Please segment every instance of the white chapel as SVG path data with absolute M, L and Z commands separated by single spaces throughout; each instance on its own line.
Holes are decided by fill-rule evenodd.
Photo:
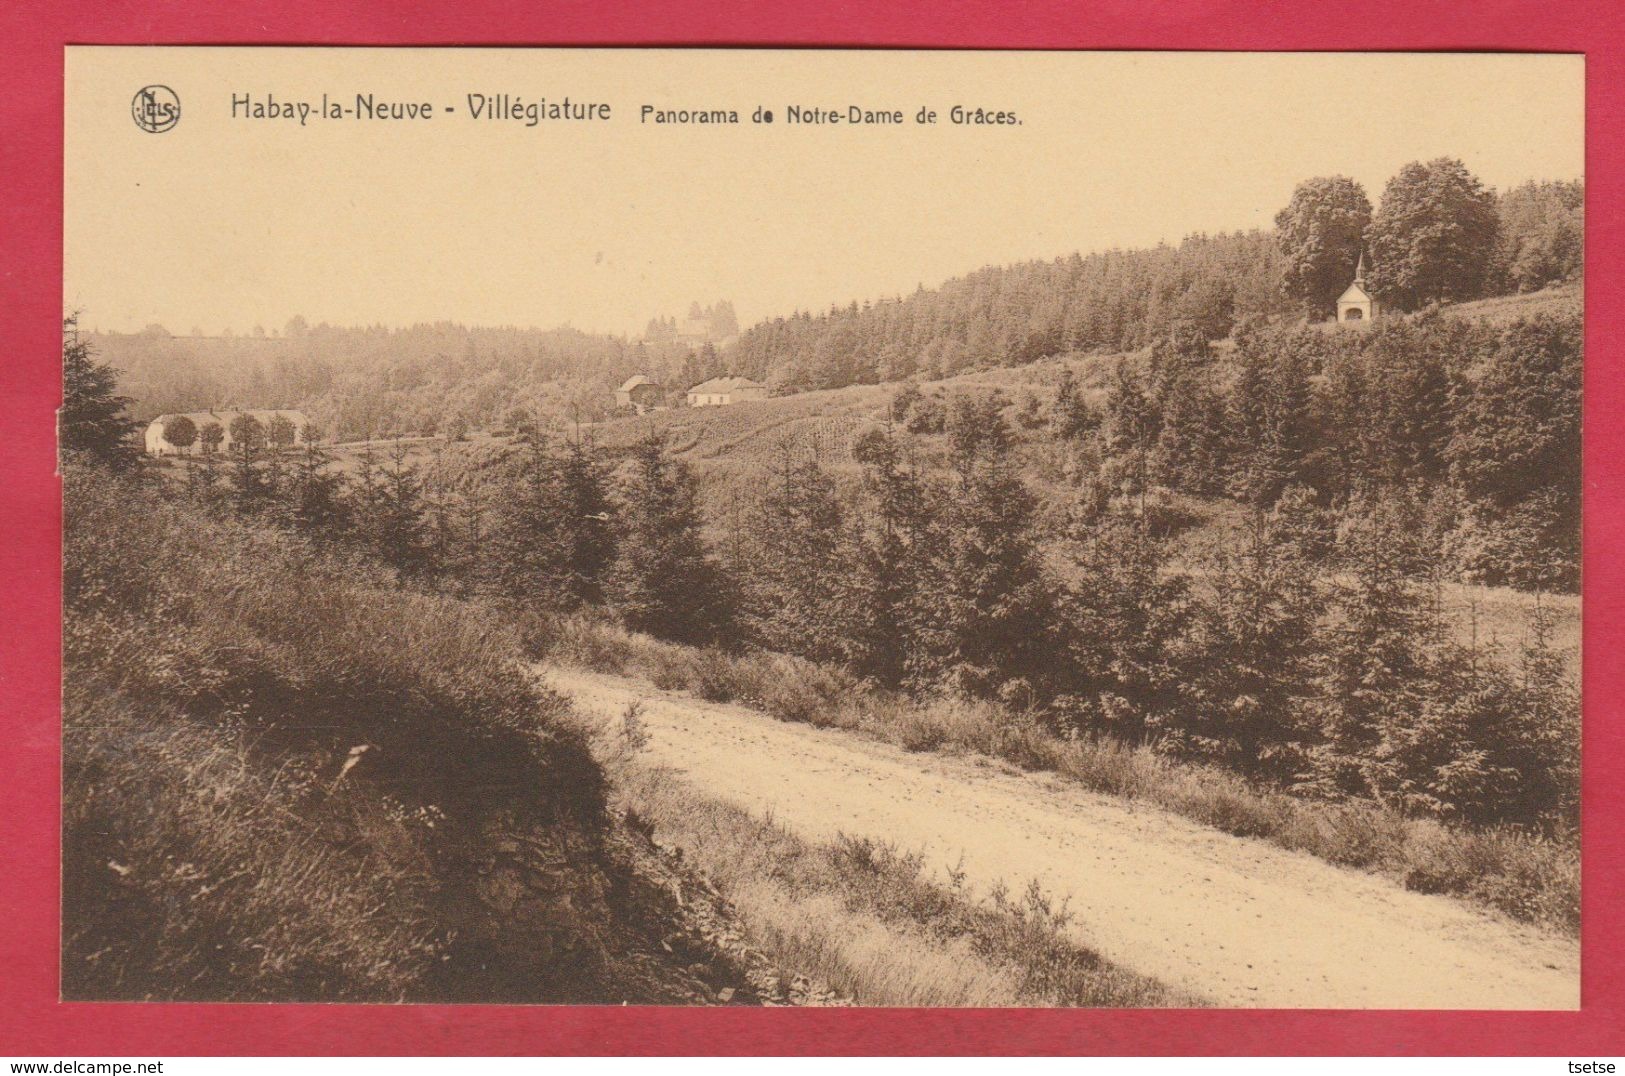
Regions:
M 1358 323 L 1363 325 L 1378 316 L 1380 312 L 1379 305 L 1366 288 L 1365 283 L 1365 261 L 1363 248 L 1359 257 L 1354 280 L 1336 302 L 1336 320 L 1340 323 Z

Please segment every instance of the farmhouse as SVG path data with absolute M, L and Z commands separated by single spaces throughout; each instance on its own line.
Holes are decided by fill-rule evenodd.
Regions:
M 666 390 L 658 383 L 643 375 L 635 375 L 625 381 L 616 391 L 616 406 L 621 407 L 636 407 L 640 412 L 666 405 Z
M 739 376 L 724 376 L 711 379 L 694 386 L 688 390 L 687 397 L 690 407 L 715 406 L 724 406 L 748 400 L 760 400 L 766 397 L 766 386 L 747 378 Z
M 1366 324 L 1380 314 L 1379 305 L 1367 290 L 1365 284 L 1365 262 L 1363 249 L 1359 257 L 1354 280 L 1336 302 L 1336 320 L 1340 323 Z
M 309 422 L 304 413 L 294 410 L 210 410 L 206 411 L 160 415 L 149 424 L 144 435 L 145 451 L 152 455 L 198 454 L 229 450 L 232 443 L 231 425 L 238 417 L 245 415 L 253 417 L 268 437 L 273 424 L 279 417 L 293 428 L 293 444 L 304 443 Z M 166 431 L 170 424 L 181 418 L 189 420 L 194 432 L 194 440 L 188 446 L 178 446 L 167 440 Z M 210 426 L 219 426 L 220 438 L 218 445 L 210 446 L 204 432 Z

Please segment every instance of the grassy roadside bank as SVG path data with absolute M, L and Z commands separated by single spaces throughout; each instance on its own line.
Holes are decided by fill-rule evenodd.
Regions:
M 983 899 L 973 898 L 955 877 L 945 886 L 929 879 L 920 858 L 870 840 L 843 838 L 823 845 L 806 842 L 768 820 L 709 797 L 672 774 L 638 761 L 641 736 L 635 707 L 599 730 L 597 751 L 612 779 L 611 801 L 627 821 L 715 889 L 745 932 L 745 951 L 751 963 L 786 969 L 759 987 L 767 995 L 803 976 L 828 987 L 827 1001 L 860 1005 L 980 1007 L 1017 1006 L 1123 1007 L 1192 1006 L 1200 1001 L 1109 963 L 1068 936 L 1069 914 L 1034 885 L 1019 895 L 998 891 Z
M 1232 772 L 1173 761 L 1148 749 L 1108 739 L 1061 740 L 1032 718 L 988 704 L 957 699 L 919 701 L 869 688 L 839 670 L 775 654 L 734 654 L 661 642 L 589 616 L 526 625 L 527 647 L 536 656 L 605 673 L 640 676 L 662 690 L 685 690 L 709 701 L 743 703 L 782 720 L 843 729 L 913 751 L 967 751 L 1003 759 L 1025 769 L 1052 771 L 1097 792 L 1151 804 L 1232 835 L 1257 838 L 1337 864 L 1388 876 L 1414 891 L 1451 895 L 1525 920 L 1576 933 L 1579 920 L 1579 855 L 1577 839 L 1554 840 L 1510 828 L 1459 828 L 1403 815 L 1374 803 L 1316 801 L 1254 786 Z
M 214 520 L 143 485 L 72 467 L 67 472 L 64 663 L 61 994 L 69 1000 L 373 1002 L 750 1003 L 758 999 L 743 965 L 712 945 L 704 901 L 678 904 L 670 887 L 684 876 L 608 809 L 605 781 L 567 699 L 541 688 L 523 671 L 517 637 L 482 608 L 450 598 L 409 593 L 359 566 L 324 560 L 272 530 Z

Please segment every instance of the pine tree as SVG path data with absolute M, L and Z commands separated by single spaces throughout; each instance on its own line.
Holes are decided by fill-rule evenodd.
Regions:
M 608 584 L 608 596 L 628 627 L 679 642 L 701 644 L 715 641 L 725 620 L 727 605 L 723 579 L 705 553 L 695 479 L 684 462 L 670 458 L 657 434 L 649 436 L 633 449 L 631 473 L 622 491 L 620 517 L 623 521 L 619 553 Z
M 1160 434 L 1161 417 L 1138 367 L 1126 359 L 1120 359 L 1114 368 L 1107 398 L 1105 436 L 1108 451 L 1116 463 L 1115 471 L 1120 475 L 1119 492 L 1140 497 L 1142 504 L 1151 484 L 1151 454 Z
M 936 553 L 929 604 L 921 609 L 927 634 L 925 648 L 934 673 L 968 695 L 993 696 L 1007 690 L 1011 681 L 1024 681 L 1027 695 L 1035 698 L 1050 671 L 1043 659 L 1043 641 L 1052 625 L 1049 589 L 1043 576 L 1036 532 L 1036 502 L 1008 459 L 1009 434 L 993 400 L 958 400 L 950 418 L 950 441 L 955 474 L 941 509 L 943 539 Z
M 504 485 L 489 541 L 486 580 L 499 596 L 510 601 L 550 611 L 575 609 L 579 599 L 572 559 L 575 554 L 574 534 L 567 522 L 574 511 L 563 481 L 563 468 L 550 443 L 540 435 L 527 438 L 515 472 Z
M 847 526 L 831 477 L 819 466 L 815 455 L 786 440 L 779 444 L 762 494 L 744 515 L 742 536 L 746 550 L 739 586 L 739 621 L 748 638 L 764 648 L 789 652 L 827 663 L 842 658 L 843 608 L 831 583 L 846 569 L 840 558 Z
M 197 457 L 188 458 L 187 463 L 185 489 L 188 496 L 200 504 L 211 507 L 217 504 L 220 497 L 218 457 L 210 454 Z
M 1313 427 L 1320 440 L 1315 462 L 1310 465 L 1316 490 L 1335 501 L 1350 497 L 1359 487 L 1374 482 L 1383 448 L 1372 434 L 1375 389 L 1371 382 L 1377 371 L 1369 370 L 1362 354 L 1356 348 L 1345 348 L 1332 353 L 1324 362 L 1322 379 L 1312 398 Z
M 1451 364 L 1459 354 L 1472 351 L 1472 343 L 1459 320 L 1443 318 L 1436 313 L 1401 322 L 1382 323 L 1371 336 L 1363 358 L 1369 372 L 1371 414 L 1366 419 L 1374 437 L 1373 480 L 1386 483 L 1435 482 L 1443 478 L 1450 431 L 1452 380 Z
M 1321 600 L 1313 572 L 1271 515 L 1256 507 L 1237 544 L 1216 554 L 1209 574 L 1213 598 L 1200 609 L 1207 641 L 1193 671 L 1200 703 L 1173 715 L 1168 723 L 1177 730 L 1186 749 L 1251 773 L 1286 783 L 1306 773 L 1309 750 L 1319 738 L 1309 709 L 1314 692 Z
M 1271 532 L 1294 558 L 1305 564 L 1327 567 L 1332 564 L 1336 550 L 1336 514 L 1319 503 L 1313 490 L 1303 484 L 1291 484 L 1283 490 L 1271 513 Z
M 1227 415 L 1226 426 L 1230 437 L 1229 456 L 1232 462 L 1231 492 L 1251 504 L 1267 506 L 1270 500 L 1268 492 L 1268 465 L 1264 449 L 1270 424 L 1268 395 L 1272 372 L 1269 345 L 1255 327 L 1237 333 L 1234 362 L 1235 372 L 1226 401 Z
M 570 595 L 575 604 L 599 604 L 603 601 L 605 581 L 615 556 L 615 518 L 607 468 L 594 446 L 583 438 L 578 430 L 576 437 L 566 445 L 558 467 L 564 514 L 562 521 L 567 532 L 567 557 Z
M 837 575 L 837 596 L 847 616 L 847 660 L 857 671 L 893 688 L 902 684 L 911 669 L 929 669 L 921 628 L 927 621 L 927 582 L 933 578 L 930 566 L 940 558 L 941 530 L 932 510 L 935 504 L 918 470 L 905 457 L 895 434 L 889 429 L 865 439 L 854 455 L 864 468 L 864 488 L 868 507 L 866 525 L 853 525 L 848 534 L 845 571 Z
M 1070 566 L 1057 597 L 1062 657 L 1054 663 L 1067 674 L 1066 695 L 1058 707 L 1076 728 L 1107 732 L 1133 743 L 1148 740 L 1185 701 L 1183 660 L 1189 649 L 1192 623 L 1189 577 L 1170 569 L 1168 545 L 1150 533 L 1142 520 L 1112 514 L 1074 521 L 1064 546 Z
M 404 580 L 418 582 L 433 580 L 440 566 L 435 561 L 422 480 L 416 465 L 409 462 L 410 446 L 398 440 L 390 448 L 385 466 L 379 470 L 374 496 L 376 554 Z
M 1227 433 L 1223 399 L 1213 387 L 1211 372 L 1206 366 L 1196 366 L 1183 357 L 1174 357 L 1164 371 L 1156 406 L 1162 418 L 1150 470 L 1160 484 L 1189 493 L 1211 493 L 1218 489 L 1226 471 Z
M 59 419 L 60 450 L 64 459 L 84 458 L 117 471 L 126 471 L 136 466 L 141 456 L 132 439 L 136 424 L 127 416 L 128 399 L 117 394 L 117 372 L 107 365 L 95 361 L 89 343 L 80 338 L 76 316 L 70 316 L 63 321 L 63 403 Z
M 314 438 L 309 435 L 293 461 L 287 500 L 289 523 L 300 533 L 319 546 L 331 546 L 345 536 L 350 523 L 343 494 L 343 479 L 329 469 L 331 459 Z
M 1077 384 L 1070 366 L 1063 366 L 1054 399 L 1049 410 L 1048 421 L 1056 436 L 1064 440 L 1076 440 L 1095 430 L 1100 425 L 1100 416 L 1092 409 L 1084 398 L 1081 387 Z
M 1308 360 L 1299 347 L 1287 347 L 1274 364 L 1267 388 L 1267 423 L 1258 473 L 1257 499 L 1260 503 L 1274 504 L 1288 485 L 1302 481 L 1305 477 L 1306 463 L 1316 436 L 1311 413 L 1312 401 L 1311 374 Z
M 473 579 L 468 557 L 469 551 L 459 541 L 455 498 L 444 482 L 432 478 L 424 484 L 424 505 L 429 537 L 430 560 L 436 566 L 438 587 L 444 592 L 465 596 L 472 590 Z M 438 465 L 438 457 L 443 445 L 436 446 L 437 466 L 430 469 L 431 476 L 443 474 Z
M 1501 807 L 1507 819 L 1526 824 L 1538 823 L 1560 830 L 1572 830 L 1578 820 L 1580 780 L 1581 702 L 1578 686 L 1566 672 L 1561 655 L 1552 647 L 1552 616 L 1544 600 L 1537 594 L 1517 672 L 1516 722 L 1506 744 L 1511 764 L 1521 777 L 1517 792 Z
M 1372 795 L 1394 787 L 1397 779 L 1391 749 L 1396 734 L 1420 712 L 1426 688 L 1424 661 L 1417 644 L 1428 623 L 1428 608 L 1410 578 L 1404 519 L 1380 500 L 1372 510 L 1353 515 L 1345 540 L 1348 579 L 1334 584 L 1332 605 L 1337 624 L 1329 634 L 1316 709 L 1325 743 L 1315 750 L 1309 784 L 1325 796 Z
M 238 416 L 231 423 L 231 463 L 228 481 L 235 509 L 243 517 L 256 517 L 269 513 L 273 506 L 274 489 L 268 477 L 264 461 L 264 446 L 263 429 L 253 417 L 247 414 Z
M 1392 711 L 1376 728 L 1378 739 L 1364 768 L 1371 795 L 1406 813 L 1479 823 L 1507 820 L 1506 808 L 1515 802 L 1525 774 L 1534 775 L 1538 768 L 1517 757 L 1521 701 L 1511 672 L 1502 662 L 1488 658 L 1479 648 L 1476 602 L 1471 608 L 1471 640 L 1460 642 L 1444 612 L 1440 583 L 1433 580 L 1431 601 L 1422 603 L 1412 639 L 1414 685 L 1405 708 Z
M 350 537 L 359 548 L 375 556 L 382 543 L 379 533 L 380 505 L 382 496 L 381 477 L 373 447 L 369 444 L 363 447 L 356 457 L 356 469 L 353 477 L 343 488 L 344 510 L 353 523 Z
M 1261 328 L 1238 334 L 1235 363 L 1237 371 L 1226 398 L 1226 446 L 1229 459 L 1230 491 L 1251 505 L 1267 509 L 1273 506 L 1287 485 L 1303 481 L 1316 431 L 1310 411 L 1313 401 L 1308 358 L 1300 341 Z
M 265 494 L 268 502 L 267 511 L 271 514 L 285 514 L 290 507 L 293 495 L 292 482 L 293 478 L 291 453 L 288 442 L 271 439 L 268 433 L 261 456 Z

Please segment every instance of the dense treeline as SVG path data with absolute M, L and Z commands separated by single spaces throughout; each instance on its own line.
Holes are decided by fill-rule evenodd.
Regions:
M 758 323 L 741 337 L 731 357 L 736 370 L 787 391 L 952 375 L 972 368 L 1017 365 L 1069 352 L 1134 350 L 1166 337 L 1180 323 L 1215 341 L 1255 316 L 1329 318 L 1336 297 L 1349 285 L 1361 249 L 1367 249 L 1376 296 L 1396 309 L 1411 310 L 1435 302 L 1533 290 L 1575 277 L 1582 269 L 1583 182 L 1529 182 L 1499 195 L 1486 190 L 1457 160 L 1409 164 L 1388 186 L 1376 211 L 1359 184 L 1345 177 L 1320 177 L 1302 183 L 1270 232 L 1192 236 L 1176 247 L 1098 253 L 982 270 L 903 298 Z
M 190 460 L 188 486 L 196 498 L 383 561 L 409 586 L 482 594 L 523 616 L 605 606 L 636 630 L 681 642 L 772 650 L 844 667 L 878 685 L 923 696 L 941 692 L 998 701 L 1015 720 L 1044 722 L 1059 736 L 1108 736 L 1215 763 L 1308 796 L 1372 798 L 1412 814 L 1566 827 L 1574 806 L 1578 703 L 1538 610 L 1518 663 L 1493 660 L 1446 624 L 1437 592 L 1452 571 L 1442 549 L 1468 547 L 1477 527 L 1528 516 L 1541 522 L 1522 551 L 1540 584 L 1563 517 L 1577 458 L 1578 322 L 1548 317 L 1492 331 L 1435 316 L 1356 335 L 1261 327 L 1240 333 L 1235 359 L 1220 363 L 1197 333 L 1158 344 L 1144 364 L 1121 362 L 1103 412 L 1066 380 L 1035 421 L 1086 459 L 1065 521 L 1046 521 L 1024 479 L 1003 400 L 961 393 L 940 404 L 947 468 L 921 466 L 910 424 L 926 397 L 907 393 L 896 402 L 900 428 L 869 430 L 855 447 L 863 478 L 853 490 L 808 457 L 786 447 L 718 550 L 706 548 L 694 476 L 650 439 L 614 468 L 588 443 L 527 430 L 520 446 L 473 482 L 429 481 L 401 450 L 363 459 L 353 479 L 333 478 L 318 445 L 288 451 L 245 437 L 227 461 Z M 1200 563 L 1176 562 L 1156 499 L 1166 487 L 1243 497 L 1250 519 Z
M 743 333 L 731 355 L 736 370 L 783 391 L 949 376 L 971 368 L 1020 364 L 1071 351 L 1136 349 L 1165 334 L 1176 321 L 1197 325 L 1211 339 L 1226 336 L 1237 317 L 1281 314 L 1290 308 L 1280 289 L 1281 259 L 1272 234 L 1257 231 L 1244 234 L 1190 237 L 1177 247 L 1108 252 L 984 269 L 905 298 L 835 309 L 819 316 L 802 313 L 761 323 Z
M 1235 349 L 1221 362 L 1199 337 L 1188 335 L 1155 345 L 1145 361 L 1125 360 L 1114 369 L 1096 445 L 1105 462 L 1095 478 L 1098 498 L 1165 488 L 1198 495 L 1227 495 L 1268 510 L 1286 494 L 1323 512 L 1352 518 L 1377 505 L 1406 514 L 1403 542 L 1412 574 L 1530 589 L 1575 590 L 1579 579 L 1582 322 L 1577 314 L 1544 314 L 1503 328 L 1430 314 L 1384 321 L 1366 332 L 1334 332 L 1253 324 L 1238 330 Z
M 511 427 L 516 412 L 595 418 L 613 406 L 613 388 L 636 372 L 663 380 L 678 377 L 690 350 L 678 343 L 650 347 L 621 338 L 561 329 L 474 328 L 442 322 L 403 329 L 307 326 L 297 317 L 278 336 L 175 337 L 158 326 L 137 334 L 91 334 L 85 338 L 121 372 L 121 385 L 137 418 L 209 408 L 298 408 L 332 439 L 343 441 L 413 434 L 459 436 L 463 431 Z
M 1499 236 L 1491 282 L 1498 290 L 1528 292 L 1574 277 L 1583 270 L 1585 188 L 1582 181 L 1535 182 L 1531 180 L 1501 195 L 1498 200 Z

